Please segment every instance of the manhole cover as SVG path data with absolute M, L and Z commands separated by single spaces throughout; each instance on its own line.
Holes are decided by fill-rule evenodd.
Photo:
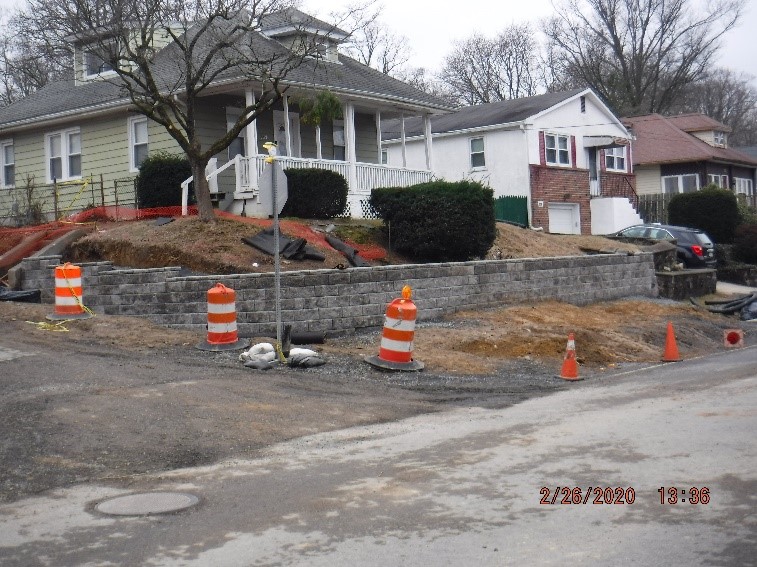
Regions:
M 188 508 L 197 504 L 200 500 L 196 496 L 184 493 L 158 492 L 135 494 L 117 497 L 102 502 L 96 505 L 95 509 L 99 512 L 110 515 L 133 516 L 170 513 Z

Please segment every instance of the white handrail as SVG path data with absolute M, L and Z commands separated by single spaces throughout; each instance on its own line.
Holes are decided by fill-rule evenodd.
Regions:
M 219 168 L 215 168 L 208 173 L 206 166 L 206 180 L 209 182 L 231 166 L 233 165 L 238 168 L 240 159 L 240 155 L 236 155 L 233 160 L 229 160 Z M 182 193 L 182 216 L 186 216 L 188 213 L 188 189 L 189 185 L 193 180 L 193 176 L 191 176 L 181 183 Z M 217 183 L 216 186 L 216 191 L 211 191 L 211 193 L 217 193 Z

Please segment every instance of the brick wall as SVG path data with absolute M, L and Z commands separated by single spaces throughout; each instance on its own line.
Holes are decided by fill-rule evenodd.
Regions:
M 652 254 L 617 255 L 486 261 L 286 272 L 281 274 L 281 305 L 283 322 L 292 324 L 295 330 L 333 332 L 382 325 L 387 302 L 400 296 L 402 285 L 411 285 L 420 320 L 432 320 L 461 309 L 481 308 L 510 303 L 556 299 L 578 304 L 637 295 L 657 296 Z M 146 317 L 158 324 L 204 332 L 207 318 L 207 290 L 220 282 L 235 290 L 238 328 L 241 336 L 270 336 L 275 332 L 274 277 L 273 273 L 214 276 L 180 276 L 180 268 L 142 269 L 117 269 L 108 262 L 82 263 L 83 302 L 97 313 Z M 54 303 L 54 267 L 60 263 L 60 255 L 24 259 L 22 263 L 22 289 L 41 289 L 44 302 Z
M 532 225 L 538 227 L 540 226 L 549 231 L 548 203 L 578 203 L 580 207 L 580 224 L 581 234 L 591 234 L 591 218 L 588 170 L 530 165 L 530 178 L 532 202 Z M 544 207 L 538 207 L 538 201 L 544 201 Z

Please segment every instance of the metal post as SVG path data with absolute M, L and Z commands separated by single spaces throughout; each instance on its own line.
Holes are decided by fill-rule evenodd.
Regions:
M 276 336 L 277 346 L 277 352 L 281 351 L 281 339 L 282 325 L 280 299 L 280 264 L 279 241 L 279 224 L 277 200 L 277 159 L 271 160 L 272 174 L 272 190 L 273 212 L 274 243 L 275 291 Z

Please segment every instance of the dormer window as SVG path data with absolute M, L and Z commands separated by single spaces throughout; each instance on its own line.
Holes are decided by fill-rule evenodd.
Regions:
M 83 56 L 82 67 L 86 78 L 92 78 L 112 73 L 114 69 L 112 65 L 106 61 L 107 57 L 106 50 L 101 47 L 83 48 Z
M 726 136 L 725 132 L 721 131 L 714 131 L 714 144 L 717 146 L 725 146 L 726 144 Z

